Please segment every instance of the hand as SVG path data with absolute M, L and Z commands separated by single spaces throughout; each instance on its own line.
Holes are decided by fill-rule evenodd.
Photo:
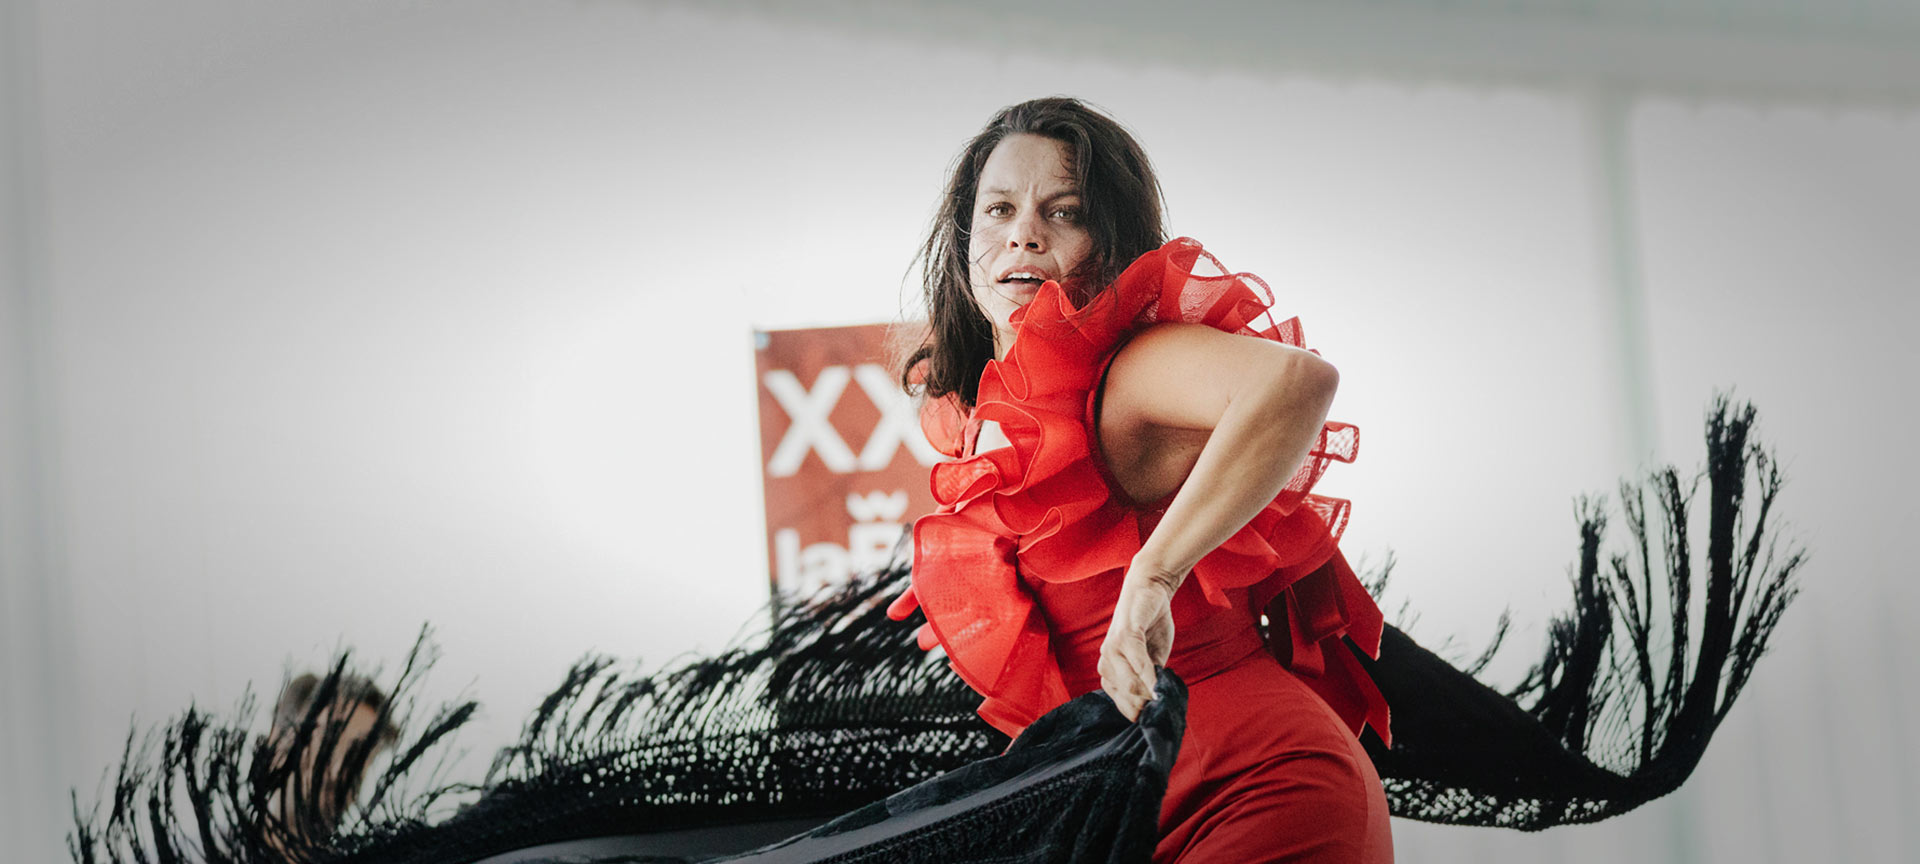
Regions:
M 1101 647 L 1098 669 L 1103 689 L 1129 721 L 1136 720 L 1145 703 L 1152 699 L 1157 667 L 1166 664 L 1175 633 L 1170 604 L 1179 580 L 1166 578 L 1137 568 L 1131 568 L 1125 577 L 1107 635 Z
M 909 585 L 904 593 L 893 601 L 887 609 L 887 614 L 892 620 L 904 621 L 920 610 L 920 602 L 910 581 Z M 938 644 L 938 639 L 930 623 L 924 623 L 916 631 L 916 644 L 923 650 L 930 650 Z

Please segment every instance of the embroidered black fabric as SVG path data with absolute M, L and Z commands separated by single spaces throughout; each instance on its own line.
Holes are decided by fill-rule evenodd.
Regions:
M 321 765 L 349 742 L 311 711 L 292 754 L 282 754 L 247 730 L 252 706 L 244 702 L 224 724 L 194 709 L 142 743 L 132 735 L 104 805 L 76 811 L 70 846 L 75 862 L 268 862 L 683 861 L 1145 861 L 1184 716 L 1184 692 L 1168 675 L 1146 723 L 1127 725 L 1094 693 L 1051 713 L 1012 746 L 972 714 L 978 699 L 941 662 L 913 646 L 914 621 L 888 621 L 883 606 L 906 586 L 907 568 L 897 567 L 777 612 L 766 634 L 718 655 L 644 675 L 592 657 L 573 667 L 476 787 L 444 783 L 438 761 L 476 705 L 467 701 L 424 715 L 410 697 L 432 657 L 424 638 L 399 674 L 384 712 L 404 730 L 400 743 L 366 782 L 358 804 L 343 808 L 345 791 L 287 782 L 308 745 Z M 1501 640 L 1463 671 L 1391 626 L 1372 674 L 1393 708 L 1393 749 L 1366 741 L 1398 817 L 1531 830 L 1616 816 L 1675 789 L 1688 775 L 1747 680 L 1791 598 L 1805 554 L 1767 531 L 1781 480 L 1775 461 L 1749 439 L 1755 412 L 1719 399 L 1707 418 L 1707 467 L 1691 478 L 1670 467 L 1620 491 L 1630 537 L 1623 552 L 1603 549 L 1608 512 L 1599 500 L 1582 503 L 1573 610 L 1554 622 L 1542 658 L 1520 685 L 1501 692 L 1475 678 Z M 1705 484 L 1706 554 L 1696 556 L 1693 500 Z M 741 858 L 750 847 L 821 822 L 823 827 Z M 350 674 L 345 656 L 321 684 L 323 694 Z M 346 811 L 338 825 L 319 814 Z
M 941 862 L 945 864 L 997 864 L 1063 862 L 1143 862 L 1149 860 L 1156 840 L 1155 821 L 1184 729 L 1186 694 L 1184 685 L 1171 671 L 1161 670 L 1154 701 L 1144 709 L 1138 723 L 1127 721 L 1102 692 L 1084 694 L 1041 718 L 1002 754 L 967 764 L 805 831 L 791 821 L 778 823 L 792 836 L 738 854 L 710 858 L 714 852 L 749 842 L 757 833 L 748 826 L 727 826 L 733 830 L 676 831 L 622 835 L 537 847 L 488 858 L 483 864 L 522 864 L 554 860 L 800 864 L 815 862 Z

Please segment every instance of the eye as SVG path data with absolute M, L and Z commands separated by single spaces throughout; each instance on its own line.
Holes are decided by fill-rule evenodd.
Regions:
M 1078 206 L 1062 206 L 1054 209 L 1051 214 L 1052 218 L 1068 222 L 1078 222 L 1081 216 L 1081 212 Z
M 988 205 L 982 212 L 989 216 L 998 217 L 1005 217 L 1011 215 L 1012 209 L 1011 205 L 1003 202 L 999 202 Z

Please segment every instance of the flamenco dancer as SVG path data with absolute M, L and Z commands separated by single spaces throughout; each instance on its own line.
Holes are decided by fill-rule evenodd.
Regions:
M 1101 689 L 1130 720 L 1151 697 L 1158 667 L 1172 668 L 1189 688 L 1186 733 L 1160 815 L 1155 862 L 1392 861 L 1390 829 L 1384 789 L 1357 737 L 1365 726 L 1389 742 L 1388 705 L 1347 646 L 1378 656 L 1384 618 L 1335 546 L 1346 503 L 1307 496 L 1329 459 L 1351 460 L 1357 432 L 1326 420 L 1339 379 L 1334 366 L 1301 346 L 1299 327 L 1266 321 L 1271 298 L 1257 278 L 1227 274 L 1192 240 L 1165 241 L 1158 180 L 1140 146 L 1116 122 L 1069 99 L 1042 99 L 1004 109 L 964 148 L 924 255 L 930 334 L 917 352 L 931 409 L 961 416 L 955 461 L 935 466 L 932 483 L 942 509 L 916 523 L 914 585 L 895 613 L 924 608 L 931 636 L 967 683 L 986 697 L 981 716 L 1011 736 L 1070 696 Z M 997 426 L 1004 446 L 983 448 L 983 430 Z M 1258 624 L 1265 610 L 1277 652 L 1270 652 Z
M 1072 99 L 1051 97 L 1004 108 L 962 150 L 921 253 L 930 323 L 902 378 L 923 396 L 927 436 L 954 458 L 931 472 L 938 510 L 914 525 L 913 559 L 781 611 L 768 631 L 718 655 L 639 675 L 592 656 L 571 669 L 476 788 L 445 783 L 433 771 L 475 703 L 417 712 L 411 695 L 431 658 L 423 637 L 371 723 L 400 730 L 383 769 L 360 776 L 374 749 L 338 713 L 308 709 L 291 737 L 251 734 L 245 708 L 226 722 L 192 710 L 125 756 L 103 809 L 79 809 L 70 845 L 77 862 L 707 862 L 1388 862 L 1394 857 L 1388 817 L 1530 830 L 1608 818 L 1666 794 L 1684 782 L 1748 678 L 1791 598 L 1804 554 L 1766 533 L 1781 479 L 1772 458 L 1750 439 L 1755 411 L 1720 399 L 1708 416 L 1704 533 L 1690 521 L 1697 482 L 1669 467 L 1619 491 L 1627 551 L 1603 551 L 1609 508 L 1582 500 L 1573 610 L 1553 622 L 1541 658 L 1521 684 L 1500 692 L 1475 679 L 1502 640 L 1462 671 L 1386 623 L 1374 600 L 1386 574 L 1361 582 L 1336 547 L 1349 505 L 1310 491 L 1330 462 L 1355 459 L 1358 430 L 1327 420 L 1339 375 L 1305 344 L 1297 321 L 1273 322 L 1266 284 L 1226 270 L 1194 240 L 1164 238 L 1158 182 L 1141 148 L 1117 122 Z M 316 687 L 316 706 L 360 680 L 344 655 Z M 301 765 L 344 765 L 326 784 L 299 782 Z M 1688 538 L 1707 537 L 1700 562 Z

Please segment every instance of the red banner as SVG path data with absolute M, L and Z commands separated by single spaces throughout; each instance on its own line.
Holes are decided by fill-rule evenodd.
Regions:
M 923 436 L 914 404 L 885 363 L 887 325 L 756 332 L 756 361 L 771 588 L 776 592 L 807 592 L 886 565 L 914 519 L 935 507 L 928 485 L 928 468 L 941 458 Z

